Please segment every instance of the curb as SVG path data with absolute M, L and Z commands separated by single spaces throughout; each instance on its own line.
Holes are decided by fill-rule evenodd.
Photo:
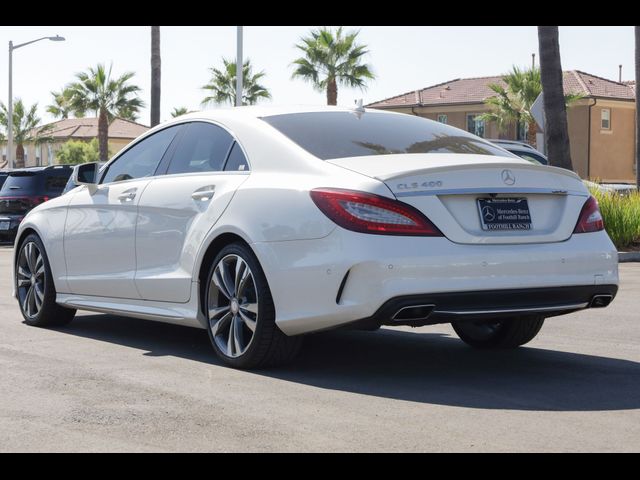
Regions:
M 632 262 L 640 262 L 640 252 L 619 252 L 618 255 L 619 263 Z

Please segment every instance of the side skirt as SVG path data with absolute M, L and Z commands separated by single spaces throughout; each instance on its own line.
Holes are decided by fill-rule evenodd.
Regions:
M 59 305 L 76 309 L 144 319 L 198 328 L 202 329 L 206 328 L 206 320 L 201 313 L 198 305 L 199 289 L 199 282 L 192 282 L 190 301 L 182 304 L 134 299 L 126 299 L 61 293 L 57 294 L 56 301 Z

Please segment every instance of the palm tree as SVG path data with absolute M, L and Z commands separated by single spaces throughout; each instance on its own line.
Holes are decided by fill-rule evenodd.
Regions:
M 211 94 L 203 99 L 202 105 L 206 105 L 211 103 L 222 104 L 228 103 L 234 106 L 236 95 L 236 62 L 222 58 L 223 68 L 219 69 L 211 67 L 212 77 L 208 84 L 202 87 L 203 89 L 211 92 Z M 271 95 L 267 88 L 262 85 L 258 82 L 267 74 L 263 71 L 253 74 L 251 62 L 248 58 L 243 64 L 243 82 L 242 105 L 253 105 L 263 98 L 270 99 Z
M 635 26 L 635 90 L 636 112 L 636 186 L 639 192 L 640 190 L 640 97 L 638 94 L 638 88 L 640 84 L 640 26 Z
M 174 118 L 189 113 L 188 108 L 186 107 L 174 107 L 173 111 L 171 113 L 171 117 Z
M 102 63 L 94 67 L 90 67 L 87 72 L 76 73 L 77 82 L 72 83 L 66 87 L 71 91 L 70 100 L 73 111 L 95 111 L 98 117 L 98 136 L 100 155 L 100 161 L 108 161 L 108 128 L 111 121 L 116 117 L 135 119 L 140 108 L 144 107 L 144 103 L 136 94 L 141 90 L 138 86 L 128 83 L 135 74 L 131 72 L 127 72 L 116 78 L 111 77 L 112 65 L 107 71 Z
M 24 167 L 24 144 L 32 142 L 38 144 L 52 140 L 46 133 L 51 128 L 48 126 L 38 128 L 41 121 L 37 114 L 37 103 L 27 108 L 20 98 L 14 99 L 13 120 L 13 136 L 16 147 L 15 158 L 16 156 L 16 168 L 20 168 Z M 0 124 L 7 129 L 9 116 L 7 107 L 0 101 Z
M 71 91 L 67 89 L 63 89 L 60 91 L 52 91 L 50 92 L 53 98 L 53 103 L 47 106 L 46 111 L 51 114 L 56 118 L 67 119 L 72 114 L 78 117 L 83 117 L 85 112 L 79 111 L 73 111 L 70 102 Z
M 566 109 L 563 92 L 563 75 L 559 47 L 559 35 L 557 26 L 538 26 L 538 34 L 540 61 L 541 79 L 544 94 L 545 136 L 549 161 L 550 165 L 556 166 L 572 170 L 572 162 L 571 158 Z
M 355 43 L 359 31 L 353 31 L 343 34 L 343 30 L 340 26 L 335 33 L 331 30 L 326 28 L 311 31 L 310 36 L 301 38 L 300 43 L 295 47 L 304 52 L 304 56 L 294 60 L 295 69 L 291 78 L 298 77 L 313 84 L 318 91 L 326 91 L 327 105 L 337 105 L 338 89 L 338 84 L 350 87 L 357 87 L 364 91 L 367 81 L 375 78 L 370 65 L 362 63 L 364 55 L 368 53 L 367 46 Z
M 160 44 L 160 26 L 151 26 L 151 84 L 150 125 L 152 127 L 160 123 L 160 107 L 161 85 L 161 67 Z
M 130 106 L 123 106 L 117 110 L 115 116 L 120 118 L 132 121 L 137 121 L 139 117 L 139 111 L 138 107 Z
M 530 145 L 536 147 L 536 139 L 537 127 L 531 111 L 531 107 L 542 91 L 540 70 L 534 67 L 525 71 L 514 65 L 511 71 L 502 77 L 506 87 L 500 84 L 488 84 L 489 88 L 497 94 L 486 99 L 485 104 L 489 105 L 491 109 L 489 112 L 479 115 L 478 118 L 487 122 L 493 121 L 501 132 L 506 131 L 511 125 L 515 124 L 516 128 L 522 123 L 527 124 L 527 140 Z M 564 101 L 567 105 L 583 96 L 579 94 L 567 94 Z
M 8 163 L 7 159 L 3 159 L 3 156 L 5 155 L 0 155 L 0 169 L 1 169 L 5 168 L 7 163 Z M 0 144 L 2 144 L 6 141 L 4 133 L 0 131 Z

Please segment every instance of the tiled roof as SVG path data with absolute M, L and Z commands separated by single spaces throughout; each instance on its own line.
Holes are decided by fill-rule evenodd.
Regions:
M 577 70 L 564 72 L 564 86 L 565 92 L 580 93 L 587 97 L 593 97 L 632 100 L 636 97 L 629 85 L 600 77 Z
M 452 80 L 422 89 L 413 91 L 372 103 L 366 106 L 377 108 L 390 108 L 408 106 L 421 106 L 483 103 L 485 99 L 496 94 L 488 86 L 495 83 L 505 86 L 502 76 L 491 76 Z M 565 93 L 580 93 L 586 97 L 601 97 L 617 99 L 631 100 L 635 98 L 635 88 L 627 84 L 617 82 L 576 70 L 564 72 L 563 76 Z
M 72 119 L 64 119 L 48 124 L 47 135 L 57 139 L 84 139 L 98 137 L 98 118 L 74 118 Z M 135 139 L 150 128 L 138 123 L 120 118 L 115 118 L 109 126 L 108 137 L 112 138 Z
M 623 81 L 624 84 L 628 85 L 632 88 L 635 93 L 636 89 L 636 81 L 634 80 L 630 80 L 632 81 Z

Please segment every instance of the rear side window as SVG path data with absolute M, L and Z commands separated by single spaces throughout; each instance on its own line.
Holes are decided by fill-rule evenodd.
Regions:
M 226 164 L 224 170 L 227 171 L 249 171 L 249 166 L 247 160 L 245 156 L 237 142 L 233 146 Z
M 8 176 L 4 174 L 0 174 L 0 189 L 2 188 L 3 184 L 4 184 L 7 177 Z
M 187 129 L 180 140 L 171 160 L 167 174 L 221 171 L 234 140 L 232 136 L 222 128 L 212 124 L 201 122 L 195 122 L 188 125 Z
M 64 189 L 65 186 L 71 175 L 72 171 L 70 170 L 67 170 L 59 172 L 55 172 L 55 174 L 47 174 L 44 179 L 45 187 L 45 192 L 52 194 L 60 195 Z
M 108 183 L 153 176 L 165 152 L 181 126 L 182 125 L 176 125 L 160 131 L 141 141 L 129 149 L 116 159 L 108 168 L 102 179 L 102 183 Z
M 278 130 L 307 151 L 323 160 L 347 157 L 416 153 L 450 153 L 492 155 L 513 157 L 510 153 L 462 130 L 417 116 L 404 114 L 391 114 L 367 111 L 366 113 L 352 112 L 314 112 L 277 115 L 261 118 L 266 122 Z

